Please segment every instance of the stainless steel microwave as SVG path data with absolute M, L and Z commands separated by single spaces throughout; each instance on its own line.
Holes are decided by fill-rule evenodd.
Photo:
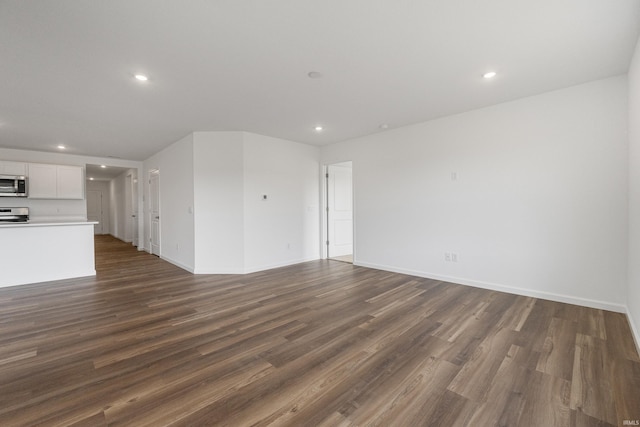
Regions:
M 28 181 L 27 177 L 23 176 L 5 175 L 0 175 L 0 197 L 27 197 L 28 193 Z

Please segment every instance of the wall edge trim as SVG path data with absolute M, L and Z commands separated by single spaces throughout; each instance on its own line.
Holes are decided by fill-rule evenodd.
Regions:
M 171 258 L 166 256 L 160 255 L 160 258 L 176 266 L 193 274 L 194 273 L 194 269 L 193 268 Z
M 640 354 L 640 332 L 637 328 L 633 318 L 630 311 L 628 307 L 626 307 L 626 312 L 627 320 L 630 326 L 631 331 L 636 347 L 636 349 L 638 353 L 639 356 Z
M 514 287 L 493 283 L 451 276 L 441 275 L 422 271 L 399 268 L 380 264 L 361 262 L 353 265 L 377 269 L 420 277 L 443 281 L 490 290 L 554 301 L 621 313 L 628 313 L 626 305 L 611 302 L 594 300 L 580 297 Z

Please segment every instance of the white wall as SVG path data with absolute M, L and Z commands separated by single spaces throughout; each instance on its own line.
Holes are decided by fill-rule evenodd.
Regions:
M 627 295 L 628 313 L 635 336 L 638 348 L 640 348 L 640 41 L 636 46 L 635 53 L 628 73 L 629 95 L 629 239 L 628 280 Z
M 319 148 L 298 143 L 244 132 L 195 132 L 194 137 L 195 241 L 196 273 L 242 273 L 267 269 L 319 258 Z M 261 197 L 264 193 L 269 197 L 265 202 Z
M 111 234 L 110 221 L 110 181 L 96 181 L 86 180 L 86 190 L 88 191 L 92 190 L 97 191 L 101 191 L 103 196 L 102 201 L 102 208 L 103 212 L 102 219 L 102 234 Z
M 194 175 L 193 152 L 193 133 L 184 138 L 144 161 L 143 174 L 140 175 L 144 183 L 144 237 L 145 247 L 149 248 L 149 171 L 157 168 L 160 172 L 160 257 L 181 267 L 193 272 L 195 264 L 194 253 L 194 217 L 191 212 L 194 205 Z
M 86 208 L 86 200 L 58 200 L 2 197 L 0 200 L 0 207 L 28 207 L 31 221 L 64 221 L 68 220 L 75 221 L 82 221 L 87 219 Z
M 194 137 L 194 196 L 196 273 L 244 273 L 244 238 L 243 219 L 244 215 L 243 194 L 243 134 L 239 132 L 195 132 Z
M 312 146 L 250 133 L 244 133 L 244 229 L 245 271 L 256 271 L 316 259 L 320 257 L 319 188 L 320 182 L 319 149 Z M 263 200 L 261 195 L 267 195 L 267 200 Z
M 627 229 L 627 127 L 626 78 L 622 76 L 590 83 L 323 147 L 323 164 L 353 160 L 356 264 L 448 280 L 460 283 L 623 311 L 626 297 Z M 445 262 L 444 252 L 458 253 L 458 263 Z
M 319 148 L 297 143 L 243 132 L 195 132 L 144 162 L 145 177 L 151 169 L 160 169 L 161 229 L 161 256 L 192 272 L 206 274 L 240 274 L 319 258 Z M 148 220 L 148 182 L 145 182 L 145 239 L 149 237 Z M 263 193 L 268 195 L 267 201 L 260 200 Z

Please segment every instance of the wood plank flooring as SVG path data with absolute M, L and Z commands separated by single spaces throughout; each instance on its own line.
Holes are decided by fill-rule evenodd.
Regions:
M 621 426 L 640 419 L 640 362 L 625 315 L 380 271 L 324 260 L 242 276 L 222 275 L 193 275 L 106 235 L 97 237 L 97 277 L 29 285 L 0 289 L 0 426 L 215 426 L 350 426 Z
M 332 257 L 330 257 L 331 260 L 340 261 L 349 263 L 353 263 L 353 254 L 349 254 L 347 255 Z

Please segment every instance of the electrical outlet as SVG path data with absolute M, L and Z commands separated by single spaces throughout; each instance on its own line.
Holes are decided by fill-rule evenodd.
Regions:
M 446 252 L 445 255 L 445 261 L 447 262 L 451 262 L 451 253 Z
M 451 256 L 451 261 L 454 262 L 458 262 L 458 254 L 456 253 L 452 253 Z

